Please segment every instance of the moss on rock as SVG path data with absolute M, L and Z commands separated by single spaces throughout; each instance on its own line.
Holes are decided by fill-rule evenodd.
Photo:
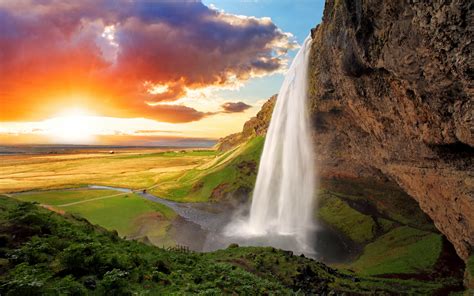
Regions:
M 374 238 L 376 227 L 376 223 L 372 217 L 363 214 L 350 207 L 346 202 L 339 198 L 326 192 L 322 192 L 319 196 L 320 207 L 318 211 L 318 217 L 357 243 L 363 243 L 371 240 Z
M 349 265 L 351 269 L 361 274 L 370 275 L 397 274 L 407 274 L 430 273 L 438 259 L 442 249 L 442 239 L 441 235 L 416 229 L 406 226 L 402 226 L 394 229 L 366 246 L 362 255 L 353 263 Z
M 468 259 L 466 263 L 465 276 L 464 284 L 474 294 L 474 255 L 471 255 Z

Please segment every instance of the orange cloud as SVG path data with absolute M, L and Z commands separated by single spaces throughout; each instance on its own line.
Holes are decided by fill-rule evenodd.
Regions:
M 229 87 L 253 77 L 266 75 L 284 69 L 286 65 L 286 51 L 296 47 L 290 35 L 283 32 L 267 18 L 241 17 L 215 10 L 195 1 L 126 1 L 90 0 L 65 2 L 57 0 L 31 1 L 2 1 L 0 4 L 0 114 L 0 121 L 35 120 L 50 116 L 71 105 L 79 105 L 93 110 L 102 115 L 129 117 L 146 117 L 169 122 L 186 122 L 199 120 L 213 114 L 184 106 L 159 104 L 177 100 L 190 91 L 210 86 Z

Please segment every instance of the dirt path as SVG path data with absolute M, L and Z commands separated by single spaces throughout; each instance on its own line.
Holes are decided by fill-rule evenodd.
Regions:
M 65 204 L 60 205 L 56 205 L 56 207 L 65 207 L 80 204 L 89 202 L 98 200 L 107 199 L 113 197 L 125 195 L 128 193 L 119 193 L 117 194 L 100 197 L 89 199 L 81 201 L 73 202 Z

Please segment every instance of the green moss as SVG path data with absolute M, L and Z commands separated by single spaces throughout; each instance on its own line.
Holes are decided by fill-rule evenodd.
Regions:
M 468 259 L 466 263 L 465 276 L 465 286 L 471 289 L 468 291 L 474 292 L 474 255 L 471 255 Z
M 380 227 L 382 232 L 385 233 L 389 231 L 394 228 L 395 224 L 394 222 L 383 218 L 377 218 L 377 221 Z
M 401 224 L 428 231 L 435 231 L 435 227 L 428 217 L 420 208 L 416 201 L 400 189 L 393 184 L 381 183 L 370 179 L 353 181 L 349 180 L 326 179 L 321 181 L 321 188 L 331 194 L 339 197 L 345 200 L 351 200 L 355 202 L 360 202 L 367 203 L 374 207 L 380 214 L 389 218 Z
M 362 274 L 368 275 L 391 274 L 415 274 L 429 272 L 433 267 L 440 255 L 442 248 L 442 239 L 441 235 L 412 228 L 407 226 L 397 227 L 397 228 L 382 236 L 372 243 L 370 243 L 366 246 L 362 255 L 354 263 L 350 264 L 350 268 Z
M 471 255 L 468 259 L 466 265 L 466 270 L 470 273 L 473 278 L 474 276 L 474 255 Z
M 376 225 L 372 217 L 363 214 L 350 207 L 348 204 L 339 198 L 330 194 L 323 193 L 319 195 L 320 205 L 318 212 L 318 217 L 328 224 L 335 228 L 356 242 L 361 243 L 368 241 L 374 238 Z

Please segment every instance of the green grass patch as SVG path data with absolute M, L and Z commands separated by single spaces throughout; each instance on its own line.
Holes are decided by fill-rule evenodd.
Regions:
M 361 274 L 368 275 L 395 274 L 416 274 L 429 272 L 432 269 L 440 255 L 442 248 L 442 239 L 441 235 L 416 229 L 406 226 L 402 226 L 394 229 L 366 246 L 362 255 L 353 263 L 348 267 Z
M 68 212 L 80 215 L 92 222 L 110 230 L 117 230 L 120 236 L 126 236 L 131 234 L 136 231 L 136 225 L 134 225 L 134 220 L 143 215 L 155 212 L 161 213 L 164 219 L 168 220 L 173 218 L 175 214 L 171 209 L 163 205 L 146 200 L 136 194 L 129 194 L 120 196 L 78 204 L 59 208 Z
M 471 291 L 474 292 L 474 255 L 471 255 L 468 259 L 466 263 L 465 278 L 465 280 L 466 286 L 472 289 Z
M 187 202 L 204 202 L 213 199 L 222 199 L 226 193 L 242 190 L 249 192 L 253 189 L 258 168 L 259 159 L 263 148 L 264 141 L 264 137 L 255 137 L 233 150 L 217 156 L 217 158 L 204 166 L 185 171 L 182 175 L 178 176 L 173 179 L 159 184 L 151 192 L 161 197 L 176 201 Z
M 380 226 L 383 233 L 385 233 L 389 231 L 394 228 L 395 224 L 395 222 L 382 218 L 377 218 L 377 221 Z
M 94 224 L 97 224 L 109 230 L 116 230 L 120 236 L 153 236 L 157 242 L 159 237 L 168 240 L 166 236 L 166 228 L 170 226 L 170 222 L 176 215 L 173 210 L 161 204 L 152 202 L 132 193 L 125 193 L 113 190 L 101 190 L 77 189 L 75 190 L 67 190 L 38 192 L 27 194 L 19 194 L 14 197 L 24 201 L 32 201 L 54 206 L 56 210 L 79 215 L 85 218 Z M 140 229 L 146 224 L 152 224 L 156 227 L 148 229 L 140 233 Z
M 104 197 L 122 193 L 114 190 L 103 190 L 83 189 L 77 190 L 75 189 L 73 190 L 44 191 L 40 192 L 24 193 L 15 195 L 15 199 L 16 198 L 23 201 L 36 202 L 43 204 L 55 206 L 70 203 L 82 201 L 90 199 Z
M 341 199 L 333 195 L 324 192 L 319 194 L 319 204 L 318 217 L 328 224 L 335 228 L 354 241 L 360 243 L 366 242 L 373 239 L 376 229 L 376 225 L 372 217 L 363 214 L 350 207 L 348 204 Z
M 378 212 L 401 224 L 428 231 L 434 231 L 435 227 L 429 218 L 420 208 L 416 201 L 394 184 L 381 183 L 370 179 L 367 180 L 359 179 L 357 181 L 332 179 L 328 180 L 321 180 L 321 189 L 325 190 L 330 193 L 344 199 L 356 201 L 367 202 L 376 208 Z
M 474 255 L 471 255 L 468 259 L 466 265 L 466 269 L 471 275 L 472 276 L 474 277 Z
M 314 261 L 308 262 L 307 258 L 292 255 L 292 252 L 277 250 L 270 247 L 237 247 L 231 246 L 225 250 L 221 250 L 211 253 L 205 255 L 214 260 L 225 262 L 252 272 L 258 274 L 268 280 L 277 280 L 285 286 L 290 286 L 304 294 L 316 294 L 317 288 L 312 291 L 315 286 L 322 286 L 327 284 L 329 289 L 334 291 L 345 292 L 350 295 L 354 294 L 381 295 L 401 294 L 416 295 L 430 295 L 432 291 L 441 287 L 443 283 L 431 282 L 422 283 L 414 280 L 385 279 L 366 277 L 361 277 L 352 273 L 347 273 L 334 270 L 328 270 L 324 264 Z M 305 276 L 318 278 L 319 283 L 314 281 L 300 282 L 296 278 L 304 278 Z M 327 270 L 333 275 L 328 277 Z

